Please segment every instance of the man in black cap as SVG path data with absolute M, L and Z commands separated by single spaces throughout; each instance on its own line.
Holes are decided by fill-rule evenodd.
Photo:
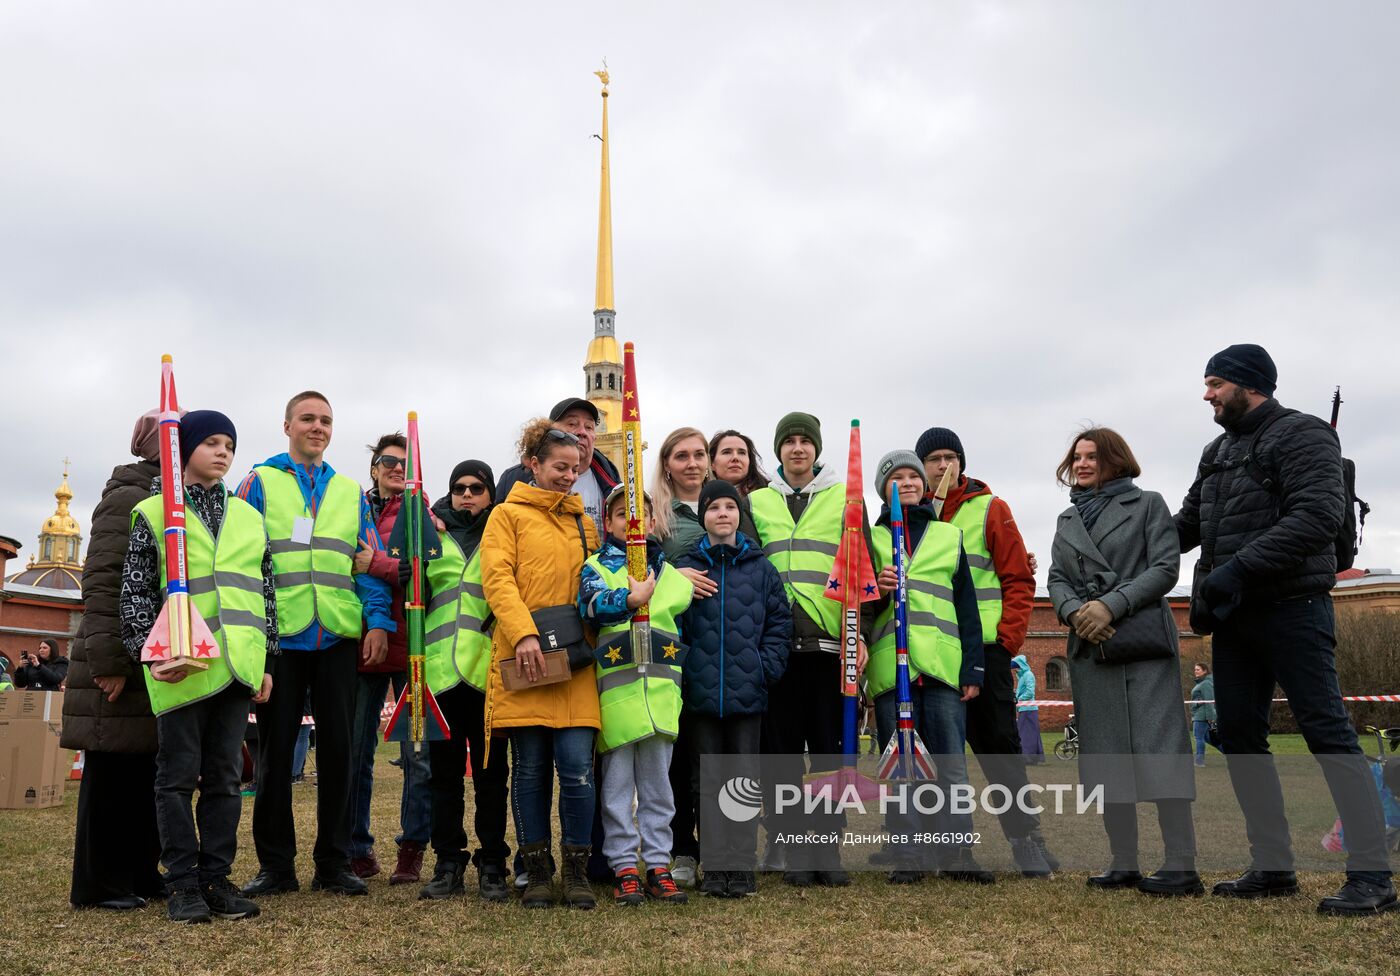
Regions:
M 1269 716 L 1275 683 L 1283 690 L 1308 746 L 1318 760 L 1347 831 L 1347 883 L 1317 906 L 1324 915 L 1369 915 L 1397 908 L 1385 847 L 1383 814 L 1374 785 L 1343 704 L 1335 666 L 1334 616 L 1330 593 L 1336 578 L 1336 539 L 1347 505 L 1339 443 L 1335 431 L 1321 419 L 1283 407 L 1274 397 L 1278 371 L 1268 353 L 1256 344 L 1238 344 L 1217 353 L 1205 366 L 1205 399 L 1225 432 L 1208 445 L 1176 521 L 1183 552 L 1202 547 L 1193 582 L 1191 624 L 1198 633 L 1212 633 L 1217 721 L 1233 787 L 1245 817 L 1251 852 L 1251 867 L 1241 878 L 1216 884 L 1213 894 L 1244 899 L 1296 894 L 1298 888 L 1280 782 L 1268 750 Z
M 549 418 L 561 428 L 577 435 L 582 452 L 589 460 L 574 486 L 573 492 L 581 496 L 587 514 L 594 520 L 601 538 L 605 538 L 603 504 L 608 493 L 620 480 L 617 469 L 605 455 L 594 450 L 595 433 L 600 417 L 597 407 L 585 398 L 571 397 L 558 402 L 550 411 Z M 503 503 L 516 482 L 531 483 L 530 470 L 523 462 L 504 470 L 496 490 L 495 499 Z

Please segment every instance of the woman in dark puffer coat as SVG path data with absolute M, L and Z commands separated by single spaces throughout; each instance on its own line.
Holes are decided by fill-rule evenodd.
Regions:
M 84 750 L 84 770 L 79 795 L 70 903 L 74 906 L 127 910 L 142 907 L 145 898 L 164 897 L 164 885 L 158 871 L 160 851 L 154 797 L 156 726 L 143 677 L 122 644 L 118 609 L 122 567 L 128 545 L 131 509 L 150 495 L 152 480 L 159 475 L 156 410 L 137 419 L 130 448 L 138 462 L 116 466 L 94 513 L 82 584 L 85 611 L 72 647 L 63 706 L 62 747 Z
M 785 672 L 791 636 L 791 611 L 778 574 L 756 543 L 737 530 L 740 519 L 739 496 L 733 485 L 720 479 L 706 483 L 699 500 L 700 518 L 706 532 L 676 565 L 705 572 L 718 588 L 714 596 L 694 601 L 681 618 L 682 637 L 690 646 L 683 672 L 683 699 L 694 733 L 691 739 L 693 796 L 700 797 L 700 765 L 703 755 L 744 756 L 732 774 L 757 778 L 762 716 L 767 708 L 768 690 Z M 701 845 L 702 861 L 706 864 L 704 892 L 717 896 L 737 896 L 755 893 L 754 867 L 757 821 L 753 821 L 746 844 L 737 844 L 737 828 Z M 710 869 L 719 864 L 739 866 L 738 870 Z M 716 799 L 706 799 L 696 804 L 714 804 Z M 710 809 L 708 816 L 718 816 L 718 809 Z

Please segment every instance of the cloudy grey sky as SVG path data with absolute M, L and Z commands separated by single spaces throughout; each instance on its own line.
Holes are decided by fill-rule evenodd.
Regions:
M 679 424 L 746 429 L 771 459 L 771 429 L 786 410 L 809 409 L 825 421 L 827 460 L 844 465 L 848 420 L 862 419 L 867 464 L 937 423 L 962 433 L 971 471 L 1009 500 L 1031 546 L 1045 552 L 1065 498 L 1052 472 L 1075 427 L 1090 420 L 1120 428 L 1144 462 L 1143 484 L 1178 502 L 1215 427 L 1199 398 L 1204 360 L 1229 342 L 1263 342 L 1278 362 L 1283 403 L 1323 414 L 1335 383 L 1344 385 L 1343 441 L 1376 512 L 1359 563 L 1400 567 L 1400 404 L 1394 324 L 1400 309 L 1399 64 L 1400 10 L 1388 3 L 935 3 L 484 4 L 12 2 L 0 7 L 0 350 L 10 462 L 0 483 L 0 531 L 32 547 L 67 455 L 83 530 L 109 470 L 125 458 L 131 419 L 157 402 L 160 353 L 174 353 L 183 405 L 224 409 L 240 427 L 238 471 L 286 446 L 279 427 L 285 397 L 306 386 L 325 390 L 337 411 L 333 465 L 363 478 L 369 440 L 420 410 L 429 485 L 440 493 L 453 462 L 474 455 L 503 468 L 520 421 L 580 386 L 592 312 L 600 99 L 592 72 L 606 56 L 610 74 L 618 334 L 637 343 L 646 435 L 653 445 Z

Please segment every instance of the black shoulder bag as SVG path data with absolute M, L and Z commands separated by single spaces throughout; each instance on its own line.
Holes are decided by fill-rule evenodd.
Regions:
M 594 664 L 593 651 L 586 638 L 577 604 L 569 603 L 532 611 L 531 616 L 537 630 L 542 652 L 547 653 L 564 649 L 567 653 L 570 670 L 575 671 Z M 575 516 L 585 561 L 588 557 L 586 538 L 581 516 Z

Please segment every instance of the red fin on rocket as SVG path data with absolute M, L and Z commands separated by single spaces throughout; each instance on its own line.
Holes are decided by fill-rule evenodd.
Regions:
M 917 731 L 910 729 L 908 733 L 911 739 L 908 760 L 908 779 L 933 780 L 937 778 L 935 766 Z M 905 778 L 901 774 L 901 763 L 904 758 L 899 751 L 899 742 L 902 733 L 898 729 L 885 749 L 878 766 L 877 777 L 882 780 Z
M 855 578 L 852 582 L 856 589 L 858 602 L 867 602 L 877 599 L 879 595 L 873 568 L 863 529 L 858 526 L 855 532 L 843 532 L 824 595 L 829 598 L 845 602 L 846 581 L 843 577 L 846 564 L 846 546 L 853 543 L 856 548 L 855 558 L 856 564 Z
M 412 705 L 411 700 L 412 682 L 407 682 L 401 693 L 385 729 L 384 742 L 415 742 L 412 733 Z M 436 741 L 451 740 L 449 727 L 427 683 L 422 682 L 423 735 L 421 741 Z
M 162 662 L 181 656 L 196 660 L 205 660 L 221 656 L 219 647 L 203 617 L 186 595 L 180 595 L 173 599 L 166 600 L 148 636 L 141 655 L 142 662 Z M 178 632 L 172 632 L 171 623 L 172 609 L 182 603 L 188 607 L 190 625 L 186 646 L 178 647 L 182 642 Z

